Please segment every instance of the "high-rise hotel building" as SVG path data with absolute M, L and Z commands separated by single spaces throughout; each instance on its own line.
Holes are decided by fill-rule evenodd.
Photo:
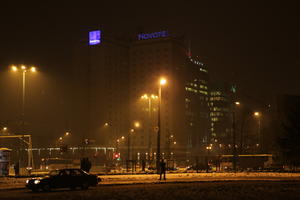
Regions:
M 79 48 L 74 66 L 74 81 L 76 85 L 74 101 L 76 105 L 74 113 L 75 125 L 80 132 L 99 141 L 104 141 L 105 137 L 112 145 L 114 140 L 122 136 L 127 136 L 130 128 L 136 129 L 131 135 L 132 155 L 133 159 L 143 158 L 155 153 L 156 149 L 157 118 L 159 78 L 163 77 L 167 79 L 167 84 L 162 86 L 161 117 L 161 148 L 162 156 L 166 158 L 172 157 L 183 158 L 201 153 L 205 146 L 210 133 L 209 110 L 208 73 L 206 65 L 188 55 L 184 40 L 179 37 L 173 37 L 166 31 L 144 34 L 137 34 L 136 38 L 129 40 L 114 40 L 102 33 L 100 43 L 89 45 L 87 41 Z M 139 128 L 133 127 L 136 120 L 141 124 Z M 106 123 L 109 124 L 107 133 L 102 126 Z

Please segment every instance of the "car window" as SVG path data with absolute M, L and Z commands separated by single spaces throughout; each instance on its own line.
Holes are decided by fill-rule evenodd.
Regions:
M 59 174 L 60 176 L 64 176 L 67 175 L 66 171 L 64 170 L 65 171 L 60 171 Z
M 74 174 L 74 175 L 78 176 L 83 175 L 80 170 L 75 170 L 77 169 L 73 170 L 72 170 Z
M 71 175 L 71 171 L 69 170 L 63 170 L 65 171 L 65 175 L 69 175 L 67 176 Z

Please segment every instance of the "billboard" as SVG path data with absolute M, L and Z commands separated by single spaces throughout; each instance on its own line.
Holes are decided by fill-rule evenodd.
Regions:
M 169 35 L 167 31 L 159 31 L 161 32 L 148 33 L 144 33 L 138 34 L 138 40 L 154 39 L 157 38 L 168 37 Z

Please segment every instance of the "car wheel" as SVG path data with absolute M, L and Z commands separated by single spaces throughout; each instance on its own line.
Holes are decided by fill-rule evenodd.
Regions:
M 81 189 L 85 190 L 89 188 L 89 183 L 87 182 L 83 182 L 82 186 L 81 184 Z
M 49 184 L 45 184 L 42 188 L 42 189 L 44 192 L 48 192 L 51 191 L 51 188 Z

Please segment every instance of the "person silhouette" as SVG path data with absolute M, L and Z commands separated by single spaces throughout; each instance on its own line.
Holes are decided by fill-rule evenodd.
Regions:
M 160 176 L 159 180 L 161 180 L 162 178 L 162 174 L 163 176 L 164 181 L 165 179 L 166 181 L 166 164 L 163 158 L 160 163 Z

